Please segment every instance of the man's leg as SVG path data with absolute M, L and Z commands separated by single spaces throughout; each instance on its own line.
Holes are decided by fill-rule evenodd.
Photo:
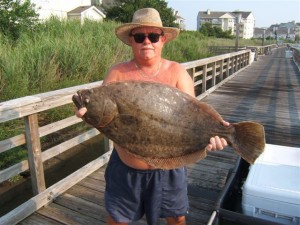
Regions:
M 132 221 L 140 219 L 144 213 L 143 208 L 141 202 L 141 190 L 140 184 L 142 184 L 142 179 L 143 174 L 141 174 L 137 171 L 125 165 L 121 160 L 117 154 L 116 150 L 114 150 L 111 156 L 105 172 L 106 187 L 105 190 L 105 207 L 107 211 L 109 216 L 107 220 L 107 224 L 112 225 L 123 225 L 128 224 Z
M 181 216 L 177 217 L 170 217 L 166 218 L 167 222 L 168 225 L 186 225 L 185 220 L 185 216 Z

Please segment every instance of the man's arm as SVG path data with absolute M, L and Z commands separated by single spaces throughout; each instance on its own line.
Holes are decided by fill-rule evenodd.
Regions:
M 179 73 L 178 81 L 177 84 L 177 88 L 188 94 L 189 94 L 194 97 L 195 97 L 194 87 L 194 83 L 192 79 L 185 69 L 180 65 L 180 67 L 178 67 Z M 215 150 L 221 150 L 228 145 L 227 141 L 223 138 L 218 137 L 220 136 L 210 137 L 210 143 L 206 146 L 206 150 L 208 151 Z M 223 122 L 222 122 L 224 126 L 228 126 L 231 124 L 223 120 Z
M 178 78 L 176 86 L 178 89 L 194 97 L 195 97 L 194 84 L 193 80 L 192 79 L 183 66 L 179 65 L 176 66 L 179 68 L 176 68 L 177 72 L 176 73 L 178 74 Z

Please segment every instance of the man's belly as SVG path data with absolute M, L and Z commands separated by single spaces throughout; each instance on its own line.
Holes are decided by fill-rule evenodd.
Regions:
M 142 160 L 134 156 L 126 151 L 126 150 L 115 144 L 114 145 L 114 146 L 117 151 L 119 156 L 123 163 L 132 168 L 141 170 L 158 169 L 148 164 Z

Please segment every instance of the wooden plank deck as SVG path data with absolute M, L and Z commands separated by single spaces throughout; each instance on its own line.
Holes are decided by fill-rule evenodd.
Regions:
M 284 49 L 277 49 L 270 55 L 262 57 L 237 75 L 232 79 L 203 100 L 212 105 L 228 122 L 236 122 L 244 120 L 252 120 L 260 122 L 265 126 L 267 143 L 281 145 L 300 147 L 300 143 L 299 139 L 300 133 L 300 102 L 296 100 L 300 98 L 300 73 L 295 65 L 290 59 L 286 59 Z M 105 168 L 101 168 L 71 188 L 62 195 L 55 199 L 54 202 L 36 212 L 21 222 L 20 224 L 26 225 L 31 224 L 49 224 L 53 225 L 58 224 L 105 224 L 107 214 L 104 207 L 103 195 L 105 186 L 104 175 Z M 210 153 L 207 158 L 195 164 L 188 166 L 188 176 L 189 184 L 188 186 L 190 205 L 189 215 L 187 217 L 187 224 L 207 224 L 208 221 L 214 209 L 219 194 L 223 188 L 229 172 L 234 166 L 238 156 L 229 148 L 225 149 L 227 150 Z M 146 224 L 145 219 L 133 224 L 141 225 Z M 160 224 L 165 224 L 164 220 L 160 220 Z
M 300 80 L 300 73 L 297 67 L 291 59 L 285 59 L 285 49 L 281 48 L 273 51 L 272 55 L 263 56 L 256 61 L 223 86 L 215 91 L 207 98 L 203 100 L 207 102 L 217 109 L 223 117 L 230 122 L 245 120 L 254 120 L 260 122 L 265 126 L 267 143 L 272 144 L 289 146 L 300 147 Z

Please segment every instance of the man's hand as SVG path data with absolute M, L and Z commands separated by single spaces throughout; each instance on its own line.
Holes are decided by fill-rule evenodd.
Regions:
M 228 146 L 228 145 L 227 141 L 223 138 L 218 137 L 220 136 L 214 136 L 216 137 L 211 137 L 210 140 L 210 144 L 207 145 L 206 148 L 207 151 L 211 151 L 222 150 L 224 149 L 224 147 Z M 222 124 L 225 126 L 229 126 L 230 124 L 229 122 L 223 121 L 222 120 Z

